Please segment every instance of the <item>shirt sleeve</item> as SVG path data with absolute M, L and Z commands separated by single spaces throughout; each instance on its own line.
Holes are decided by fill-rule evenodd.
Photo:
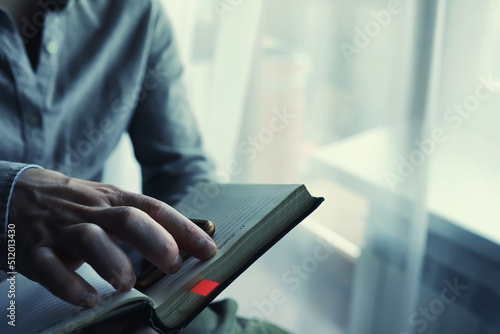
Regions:
M 134 147 L 135 155 L 142 168 L 143 186 L 143 193 L 174 205 L 191 187 L 200 182 L 212 181 L 213 169 L 213 164 L 204 151 L 199 130 L 186 96 L 186 92 L 182 80 L 183 69 L 180 61 L 177 48 L 169 21 L 164 9 L 160 7 L 154 11 L 152 26 L 153 34 L 149 59 L 138 104 L 129 127 L 129 132 Z
M 9 206 L 12 194 L 12 191 L 19 176 L 26 170 L 30 168 L 42 168 L 38 166 L 19 163 L 15 163 L 3 161 L 0 161 L 0 270 L 7 270 L 7 231 L 9 210 Z

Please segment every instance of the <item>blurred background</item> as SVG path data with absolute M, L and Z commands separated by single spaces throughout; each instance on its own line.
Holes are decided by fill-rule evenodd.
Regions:
M 217 164 L 221 182 L 282 183 L 304 183 L 314 195 L 326 197 L 326 203 L 231 285 L 220 298 L 231 297 L 239 301 L 241 316 L 265 319 L 296 333 L 485 333 L 500 333 L 500 17 L 500 2 L 493 0 L 418 0 L 163 0 L 171 18 L 185 66 L 185 80 L 193 110 L 197 117 L 208 151 Z M 107 165 L 106 181 L 140 193 L 140 174 L 126 135 Z

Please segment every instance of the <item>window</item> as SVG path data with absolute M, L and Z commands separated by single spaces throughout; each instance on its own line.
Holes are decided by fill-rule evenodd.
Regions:
M 218 163 L 220 179 L 227 182 L 280 183 L 305 183 L 313 193 L 327 197 L 324 205 L 228 289 L 227 296 L 238 297 L 242 317 L 260 312 L 263 317 L 296 332 L 335 333 L 396 333 L 429 328 L 427 332 L 494 333 L 499 321 L 485 315 L 479 306 L 500 296 L 497 292 L 481 298 L 477 291 L 495 291 L 492 282 L 481 282 L 481 274 L 499 267 L 491 252 L 500 242 L 499 217 L 500 190 L 499 111 L 500 103 L 500 43 L 499 4 L 495 1 L 455 1 L 239 0 L 188 1 L 165 0 L 175 26 L 187 70 L 186 83 L 210 153 Z M 450 304 L 432 322 L 413 314 L 421 306 L 436 305 L 444 282 L 464 278 L 472 288 L 463 302 Z M 279 304 L 271 302 L 273 291 L 281 291 L 288 301 Z M 457 260 L 438 260 L 437 252 L 446 250 L 449 258 Z M 249 301 L 247 290 L 254 291 Z

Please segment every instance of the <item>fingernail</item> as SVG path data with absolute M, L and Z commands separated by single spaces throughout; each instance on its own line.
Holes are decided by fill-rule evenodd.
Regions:
M 135 274 L 133 274 L 130 279 L 127 285 L 127 290 L 129 290 L 133 288 L 136 282 L 136 278 Z
M 171 265 L 169 269 L 169 273 L 172 274 L 173 274 L 179 271 L 182 266 L 183 262 L 182 257 L 178 254 L 176 258 L 172 264 Z
M 115 275 L 115 276 L 110 282 L 115 289 L 119 291 L 127 291 L 134 287 L 136 281 L 136 277 L 135 274 L 129 275 L 131 276 L 127 275 L 124 274 L 120 276 L 119 275 Z
M 83 300 L 81 304 L 84 307 L 91 307 L 97 304 L 98 300 L 98 296 L 94 292 L 86 291 L 84 293 Z
M 206 238 L 200 240 L 197 247 L 199 253 L 203 260 L 204 259 L 209 259 L 214 256 L 217 252 L 217 247 L 214 242 Z

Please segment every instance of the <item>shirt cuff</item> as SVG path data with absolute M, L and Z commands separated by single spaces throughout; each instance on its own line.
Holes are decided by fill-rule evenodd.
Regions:
M 8 226 L 9 208 L 13 190 L 17 180 L 24 171 L 31 168 L 43 168 L 39 166 L 18 163 L 4 162 L 0 162 L 0 270 L 9 271 L 7 266 L 8 250 L 8 243 L 7 239 L 8 235 Z M 15 235 L 15 229 L 12 233 Z

